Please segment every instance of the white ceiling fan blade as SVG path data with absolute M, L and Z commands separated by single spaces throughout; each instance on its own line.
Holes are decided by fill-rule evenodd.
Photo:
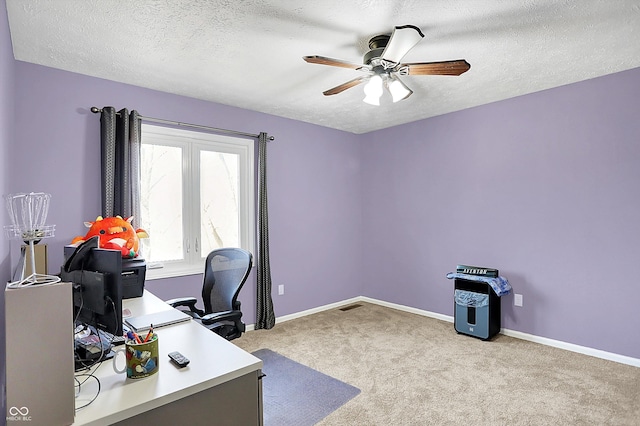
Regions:
M 403 26 L 396 26 L 386 47 L 381 56 L 382 59 L 396 64 L 400 62 L 403 57 L 425 36 L 418 27 L 411 25 L 405 25 Z

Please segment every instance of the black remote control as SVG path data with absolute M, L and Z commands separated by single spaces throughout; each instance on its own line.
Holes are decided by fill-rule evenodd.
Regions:
M 171 360 L 177 367 L 182 368 L 189 364 L 190 360 L 181 354 L 180 352 L 175 351 L 168 354 Z

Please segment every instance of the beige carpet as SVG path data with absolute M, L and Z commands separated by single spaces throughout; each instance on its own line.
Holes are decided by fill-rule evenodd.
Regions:
M 456 333 L 451 323 L 367 303 L 360 303 L 361 307 L 345 311 L 334 309 L 277 324 L 272 330 L 250 331 L 232 342 L 250 352 L 263 348 L 270 349 L 317 370 L 362 389 L 360 394 L 321 421 L 319 425 L 585 425 L 640 425 L 640 368 L 634 367 L 500 335 L 488 342 Z

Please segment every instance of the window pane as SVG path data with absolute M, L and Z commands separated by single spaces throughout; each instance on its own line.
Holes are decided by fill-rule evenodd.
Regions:
M 183 244 L 184 238 L 182 224 L 183 185 L 182 176 L 182 148 L 148 144 L 141 144 L 141 224 L 150 237 L 145 248 L 144 256 L 147 261 L 153 262 L 183 259 Z
M 201 253 L 204 258 L 213 249 L 223 247 L 240 247 L 239 236 L 240 232 L 239 213 L 239 155 L 235 154 L 210 151 L 200 151 L 200 181 L 201 215 L 201 232 L 202 248 Z

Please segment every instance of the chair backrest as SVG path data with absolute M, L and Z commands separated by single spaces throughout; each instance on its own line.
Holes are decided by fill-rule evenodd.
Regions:
M 222 248 L 214 250 L 207 256 L 203 281 L 202 296 L 206 314 L 217 312 L 230 311 L 236 309 L 236 304 L 238 295 L 251 270 L 252 264 L 252 254 L 248 251 L 238 248 Z

